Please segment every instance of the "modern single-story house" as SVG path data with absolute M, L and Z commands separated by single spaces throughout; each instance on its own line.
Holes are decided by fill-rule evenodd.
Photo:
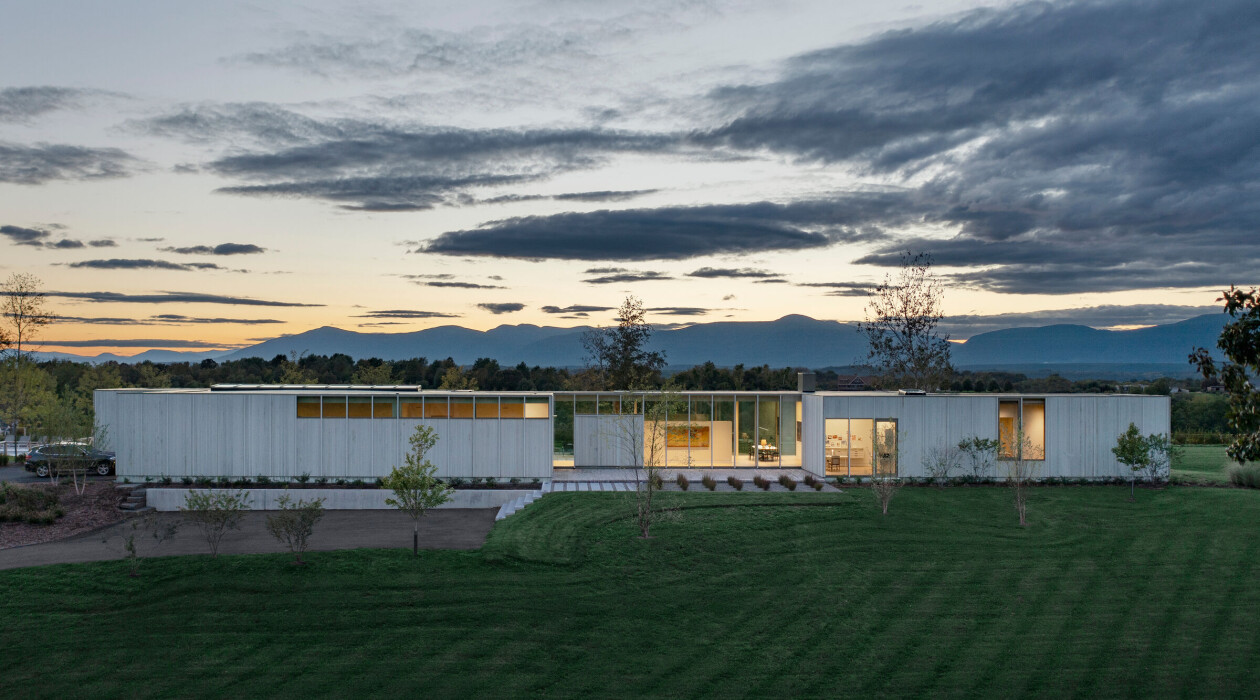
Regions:
M 439 439 L 430 457 L 441 476 L 549 480 L 556 469 L 639 466 L 646 459 L 660 466 L 684 468 L 797 468 L 821 476 L 869 476 L 874 470 L 906 477 L 925 476 L 924 463 L 933 451 L 971 437 L 997 439 L 1001 458 L 1021 457 L 1039 462 L 1041 477 L 1106 478 L 1129 475 L 1110 450 L 1131 422 L 1144 433 L 1170 433 L 1170 402 L 1167 396 L 1091 394 L 927 394 L 911 392 L 812 391 L 804 380 L 801 391 L 755 392 L 688 391 L 668 397 L 652 392 L 508 392 L 424 390 L 416 386 L 218 385 L 209 389 L 108 389 L 95 392 L 96 416 L 117 456 L 118 478 L 181 476 L 376 478 L 401 463 L 416 425 L 433 426 Z

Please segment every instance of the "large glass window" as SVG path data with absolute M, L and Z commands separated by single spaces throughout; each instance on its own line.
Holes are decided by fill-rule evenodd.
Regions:
M 780 428 L 779 433 L 780 445 L 781 466 L 801 466 L 801 445 L 800 438 L 801 412 L 801 404 L 799 399 L 795 397 L 784 396 L 781 401 Z
M 603 415 L 615 415 L 621 413 L 620 401 L 620 397 L 615 395 L 600 395 L 598 402 L 598 414 Z
M 449 404 L 449 397 L 427 397 L 424 402 L 423 417 L 427 419 L 444 419 L 450 417 Z
M 1017 454 L 1017 443 L 1019 427 L 1019 400 L 1010 401 L 1004 400 L 999 402 L 999 415 L 998 419 L 999 435 L 999 458 L 1014 459 Z
M 568 395 L 557 395 L 555 401 L 553 464 L 561 466 L 573 466 L 574 448 L 574 411 L 575 403 L 574 396 Z
M 875 439 L 875 421 L 871 419 L 850 419 L 847 440 L 849 454 L 849 476 L 872 476 L 876 450 Z
M 754 446 L 757 454 L 757 460 L 760 465 L 773 466 L 778 466 L 780 457 L 780 442 L 779 438 L 780 410 L 781 406 L 777 396 L 759 397 L 758 410 L 757 444 Z
M 587 396 L 580 395 L 575 397 L 575 414 L 580 415 L 594 415 L 596 412 L 596 405 L 595 396 Z
M 1018 399 L 1016 400 L 1003 400 L 999 402 L 999 457 L 1005 459 L 1021 458 L 1028 460 L 1044 460 L 1046 451 L 1045 442 L 1045 399 Z
M 730 396 L 717 396 L 712 399 L 713 419 L 711 425 L 711 436 L 713 460 L 713 466 L 728 467 L 734 466 L 735 444 L 735 399 Z
M 736 421 L 737 445 L 736 466 L 745 467 L 758 466 L 756 462 L 756 452 L 754 448 L 756 444 L 756 396 L 741 396 L 736 397 Z

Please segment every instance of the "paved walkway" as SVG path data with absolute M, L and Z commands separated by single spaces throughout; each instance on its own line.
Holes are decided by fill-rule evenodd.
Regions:
M 810 472 L 797 468 L 660 468 L 660 474 L 665 481 L 673 480 L 680 473 L 692 481 L 700 481 L 704 476 L 708 475 L 719 481 L 725 481 L 732 475 L 741 480 L 750 482 L 758 475 L 775 482 L 784 473 L 800 483 Z M 557 468 L 553 470 L 552 483 L 569 481 L 578 482 L 634 482 L 643 476 L 642 471 L 626 468 Z
M 357 510 L 353 511 L 328 511 L 317 526 L 310 542 L 312 552 L 364 548 L 410 548 L 412 544 L 412 521 L 403 513 L 393 510 Z M 127 521 L 103 530 L 55 542 L 0 550 L 0 569 L 6 569 L 53 564 L 121 559 L 123 553 L 121 534 L 131 530 Z M 497 509 L 441 509 L 430 512 L 420 520 L 420 547 L 427 549 L 476 549 L 481 547 L 494 522 Z M 220 544 L 220 554 L 263 553 L 287 552 L 285 546 L 265 531 L 265 513 L 248 513 L 239 530 L 229 530 Z M 138 539 L 143 557 L 210 553 L 199 528 L 185 523 L 174 539 L 153 547 L 151 538 L 143 533 Z M 180 518 L 179 513 L 161 513 L 158 518 L 168 520 Z

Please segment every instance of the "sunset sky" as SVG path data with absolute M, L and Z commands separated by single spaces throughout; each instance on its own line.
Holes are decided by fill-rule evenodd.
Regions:
M 627 292 L 641 297 L 658 323 L 773 319 L 792 313 L 844 321 L 861 319 L 868 287 L 896 268 L 900 250 L 930 251 L 947 285 L 945 307 L 957 338 L 996 326 L 1075 322 L 1101 327 L 1149 325 L 1211 312 L 1220 288 L 1260 279 L 1260 5 L 1253 0 L 980 4 L 953 0 L 902 5 L 844 0 L 781 2 L 279 2 L 0 2 L 0 270 L 39 276 L 61 321 L 46 331 L 44 349 L 85 354 L 236 347 L 325 325 L 398 333 L 451 323 L 484 330 L 502 324 L 605 325 Z

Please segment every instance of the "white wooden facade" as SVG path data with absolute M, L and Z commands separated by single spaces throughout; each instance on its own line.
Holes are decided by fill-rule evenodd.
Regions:
M 333 387 L 320 390 L 288 388 L 217 391 L 202 389 L 98 389 L 95 398 L 98 422 L 106 427 L 109 446 L 117 452 L 117 474 L 133 480 L 164 476 L 292 477 L 299 476 L 371 480 L 401 464 L 415 425 L 432 425 L 439 439 L 429 457 L 443 477 L 552 478 L 553 447 L 556 443 L 554 397 L 544 392 L 478 392 L 358 391 Z M 949 394 L 906 396 L 888 392 L 807 392 L 800 395 L 800 466 L 813 474 L 827 475 L 827 420 L 896 421 L 897 473 L 905 477 L 925 477 L 924 460 L 933 448 L 950 446 L 969 436 L 998 439 L 1000 402 L 1024 400 L 1044 407 L 1044 456 L 1037 474 L 1042 477 L 1099 478 L 1130 476 L 1111 452 L 1117 437 L 1133 422 L 1143 434 L 1170 433 L 1170 400 L 1167 396 L 1074 394 L 1054 395 Z M 298 398 L 314 396 L 422 397 L 436 402 L 453 401 L 546 401 L 546 417 L 403 418 L 399 417 L 299 417 Z M 579 465 L 631 466 L 624 447 L 626 430 L 643 432 L 643 415 L 574 415 L 572 440 Z M 794 416 L 784 429 L 784 436 L 794 427 Z
M 297 398 L 322 395 L 308 391 L 97 390 L 95 400 L 98 421 L 107 428 L 108 441 L 117 454 L 117 474 L 121 478 L 172 476 L 291 477 L 303 474 L 318 477 L 370 480 L 388 474 L 392 466 L 401 465 L 416 425 L 431 425 L 439 438 L 429 457 L 443 477 L 550 478 L 552 466 L 552 425 L 549 394 L 476 392 L 477 398 L 503 397 L 519 401 L 525 397 L 547 397 L 547 418 L 358 418 L 298 417 Z M 451 397 L 468 398 L 470 392 L 425 392 L 425 400 L 441 401 Z M 326 391 L 322 396 L 391 396 L 380 392 L 341 393 Z M 392 396 L 417 397 L 415 391 Z
M 924 462 L 932 448 L 956 446 L 964 437 L 999 438 L 998 404 L 1003 401 L 1045 401 L 1044 460 L 1039 460 L 1037 477 L 1091 478 L 1130 477 L 1130 470 L 1116 461 L 1111 449 L 1130 423 L 1136 424 L 1143 434 L 1170 434 L 1170 399 L 1166 396 L 1086 394 L 1036 395 L 972 394 L 903 395 L 887 392 L 822 392 L 803 395 L 803 468 L 816 474 L 825 474 L 825 427 L 827 419 L 889 419 L 895 421 L 898 449 L 898 475 L 905 477 L 925 477 Z

